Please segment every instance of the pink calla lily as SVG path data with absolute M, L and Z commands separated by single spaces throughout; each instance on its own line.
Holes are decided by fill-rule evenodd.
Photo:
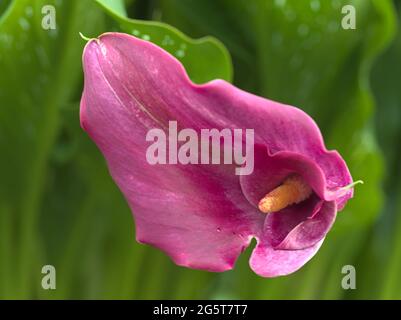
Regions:
M 88 42 L 83 57 L 85 84 L 81 102 L 81 125 L 97 145 L 106 159 L 111 175 L 123 193 L 134 215 L 137 240 L 157 247 L 166 252 L 178 265 L 212 271 L 231 270 L 240 253 L 256 238 L 257 243 L 250 260 L 250 267 L 260 276 L 271 277 L 289 274 L 299 269 L 316 253 L 334 222 L 337 210 L 341 210 L 352 195 L 352 179 L 344 161 L 338 153 L 326 149 L 319 129 L 312 119 L 301 110 L 247 93 L 222 80 L 215 80 L 202 85 L 192 84 L 180 62 L 158 46 L 125 34 L 108 33 Z M 149 143 L 145 138 L 152 128 L 168 129 L 169 121 L 176 121 L 179 128 L 190 128 L 198 132 L 205 128 L 254 130 L 254 170 L 250 175 L 235 175 L 236 164 L 150 164 L 145 157 Z M 310 187 L 312 194 L 304 200 L 273 213 L 263 214 L 258 207 L 259 200 L 295 173 Z

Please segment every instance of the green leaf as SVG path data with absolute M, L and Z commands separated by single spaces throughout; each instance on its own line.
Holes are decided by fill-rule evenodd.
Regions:
M 399 86 L 401 79 L 401 65 L 400 61 L 401 51 L 401 33 L 399 27 L 395 39 L 390 48 L 381 56 L 372 73 L 372 86 L 378 106 L 375 119 L 379 143 L 384 152 L 386 163 L 386 178 L 384 183 L 386 194 L 386 203 L 380 219 L 374 229 L 374 235 L 371 242 L 366 244 L 365 249 L 368 257 L 361 261 L 364 265 L 369 264 L 373 269 L 382 271 L 375 275 L 367 271 L 362 274 L 362 283 L 370 283 L 380 289 L 378 293 L 382 299 L 399 299 L 401 295 L 400 285 L 401 277 L 401 200 L 401 170 L 400 166 L 401 156 L 401 150 L 398 146 L 401 138 L 401 93 Z M 370 293 L 366 285 L 363 287 L 365 294 L 361 297 L 369 299 L 376 297 Z M 401 16 L 401 1 L 396 1 L 398 20 Z
M 96 0 L 118 24 L 120 30 L 146 40 L 148 40 L 158 45 L 173 55 L 182 62 L 188 74 L 193 81 L 197 83 L 203 83 L 218 78 L 230 81 L 232 80 L 232 67 L 229 53 L 219 41 L 212 37 L 205 37 L 196 40 L 192 39 L 185 35 L 177 29 L 164 23 L 153 21 L 146 21 L 131 19 L 122 14 L 121 10 L 118 10 L 119 6 L 115 5 L 120 1 L 112 1 Z
M 0 15 L 4 13 L 8 7 L 11 1 L 12 0 L 3 0 L 5 1 L 0 1 Z
M 94 0 L 96 1 L 107 10 L 108 10 L 117 16 L 124 17 L 128 16 L 127 15 L 127 14 L 123 0 Z

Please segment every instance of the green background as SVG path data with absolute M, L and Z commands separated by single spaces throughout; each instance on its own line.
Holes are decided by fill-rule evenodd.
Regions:
M 133 1 L 105 0 L 0 0 L 0 298 L 81 299 L 219 298 L 280 299 L 401 299 L 401 36 L 397 24 L 401 11 L 401 0 L 185 0 Z M 362 179 L 366 183 L 356 188 L 355 197 L 341 214 L 318 254 L 300 271 L 285 277 L 265 279 L 254 274 L 247 265 L 251 247 L 240 257 L 234 270 L 219 274 L 187 269 L 174 265 L 167 256 L 156 249 L 135 243 L 134 224 L 127 205 L 108 173 L 102 156 L 79 126 L 79 101 L 83 84 L 81 58 L 84 42 L 79 33 L 92 38 L 106 31 L 122 31 L 156 43 L 182 61 L 193 81 L 200 83 L 216 78 L 226 79 L 241 88 L 272 99 L 297 106 L 308 112 L 319 124 L 329 148 L 338 150 L 344 157 L 355 180 Z M 41 268 L 47 264 L 54 265 L 57 271 L 57 290 L 43 290 Z M 350 3 L 356 8 L 356 30 L 343 30 L 341 7 Z M 356 269 L 356 290 L 343 290 L 341 285 L 343 265 L 353 265 Z M 49 30 L 42 29 L 43 5 L 55 6 L 57 29 Z

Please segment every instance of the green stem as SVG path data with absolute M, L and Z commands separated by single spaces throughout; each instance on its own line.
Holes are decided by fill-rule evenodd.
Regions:
M 11 266 L 14 260 L 12 248 L 12 227 L 11 212 L 6 206 L 0 208 L 0 299 L 10 299 L 13 297 L 14 293 L 13 287 L 9 279 L 13 279 L 13 274 Z
M 67 244 L 59 263 L 59 277 L 57 290 L 55 297 L 60 298 L 71 297 L 72 293 L 72 289 L 71 288 L 73 280 L 74 266 L 82 251 L 82 247 L 85 242 L 85 236 L 88 229 L 89 229 L 94 205 L 94 195 L 92 191 L 85 199 L 80 211 L 77 215 L 77 218 L 75 222 Z
M 141 267 L 143 264 L 146 248 L 144 245 L 136 244 L 130 253 L 125 266 L 123 273 L 121 277 L 120 290 L 122 299 L 134 299 L 138 294 L 138 283 L 141 276 Z
M 397 214 L 397 222 L 393 232 L 393 240 L 392 245 L 388 245 L 389 256 L 387 264 L 384 273 L 386 276 L 384 279 L 384 283 L 381 292 L 381 299 L 400 299 L 401 297 L 400 283 L 401 279 L 400 273 L 401 267 L 401 201 L 399 200 L 395 213 Z M 400 190 L 398 193 L 399 195 L 401 191 L 401 187 Z

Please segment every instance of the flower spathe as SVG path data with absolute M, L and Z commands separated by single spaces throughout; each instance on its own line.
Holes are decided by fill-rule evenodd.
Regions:
M 353 182 L 344 160 L 336 151 L 326 151 L 320 131 L 312 119 L 301 110 L 247 93 L 222 80 L 214 80 L 202 85 L 192 84 L 180 62 L 156 45 L 122 33 L 107 33 L 87 43 L 83 57 L 85 82 L 80 111 L 81 125 L 103 153 L 112 176 L 126 198 L 135 219 L 137 240 L 157 247 L 166 252 L 178 265 L 213 271 L 224 271 L 232 268 L 240 253 L 256 238 L 257 243 L 250 260 L 250 267 L 260 276 L 271 277 L 289 274 L 299 269 L 316 253 L 335 220 L 336 212 L 342 209 L 353 193 L 352 188 L 343 188 Z M 146 160 L 146 151 L 149 144 L 144 138 L 151 128 L 167 128 L 169 121 L 177 121 L 179 128 L 191 128 L 197 131 L 206 128 L 229 128 L 254 129 L 254 171 L 249 175 L 234 175 L 235 165 L 226 164 L 216 165 L 151 165 Z M 310 188 L 300 201 L 293 201 L 279 211 L 266 214 L 259 210 L 259 201 L 294 175 Z

